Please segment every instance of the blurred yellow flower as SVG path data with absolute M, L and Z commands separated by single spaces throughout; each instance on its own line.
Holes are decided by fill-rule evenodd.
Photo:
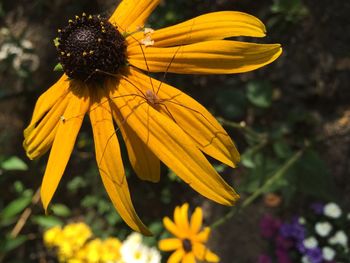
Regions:
M 121 256 L 120 249 L 122 244 L 119 239 L 110 237 L 102 241 L 102 240 L 98 238 L 90 240 L 92 236 L 92 233 L 88 225 L 84 223 L 75 223 L 66 225 L 63 229 L 60 227 L 53 227 L 44 232 L 44 243 L 49 249 L 56 248 L 58 258 L 59 262 L 72 263 L 100 263 L 121 262 Z
M 60 226 L 56 226 L 51 228 L 50 228 L 44 232 L 44 234 L 43 239 L 46 246 L 50 248 L 51 247 L 55 246 L 60 242 L 60 238 L 59 238 L 62 232 L 62 228 Z
M 180 262 L 185 263 L 195 263 L 196 260 L 210 262 L 219 262 L 220 258 L 206 247 L 210 232 L 210 227 L 205 227 L 202 231 L 202 209 L 198 207 L 195 210 L 189 222 L 188 217 L 188 209 L 189 205 L 187 203 L 181 206 L 176 207 L 174 213 L 174 222 L 167 217 L 163 218 L 163 222 L 168 231 L 173 234 L 175 238 L 162 239 L 159 243 L 159 249 L 165 251 L 175 251 L 169 258 L 167 262 L 170 263 L 176 263 Z
M 102 246 L 101 256 L 101 260 L 104 262 L 114 262 L 120 259 L 121 258 L 120 249 L 122 244 L 121 243 L 118 238 L 109 238 L 105 240 L 104 239 Z
M 51 228 L 44 232 L 44 237 L 43 237 L 45 245 L 49 248 L 56 247 L 57 249 L 58 257 L 60 262 L 66 262 L 69 260 L 74 258 L 77 252 L 83 247 L 86 242 L 92 235 L 92 233 L 89 226 L 84 223 L 80 222 L 78 223 L 73 223 L 67 225 L 63 228 L 57 226 Z
M 257 44 L 224 39 L 238 36 L 257 37 L 265 37 L 265 27 L 261 21 L 252 16 L 241 12 L 225 11 L 205 14 L 177 25 L 157 30 L 144 28 L 147 18 L 162 0 L 124 0 L 116 9 L 109 20 L 96 16 L 83 15 L 74 19 L 64 28 L 58 30 L 59 34 L 56 43 L 59 59 L 65 74 L 37 100 L 31 122 L 24 132 L 24 147 L 29 158 L 34 159 L 41 156 L 51 149 L 41 188 L 41 196 L 43 205 L 46 210 L 58 186 L 71 154 L 85 114 L 89 114 L 94 137 L 96 158 L 102 180 L 107 192 L 119 214 L 132 229 L 147 234 L 151 234 L 138 217 L 132 203 L 124 170 L 118 139 L 115 130 L 114 121 L 117 125 L 125 142 L 130 162 L 135 172 L 141 179 L 156 182 L 160 180 L 160 160 L 192 188 L 202 195 L 223 205 L 233 205 L 238 198 L 234 190 L 225 182 L 206 158 L 206 154 L 231 167 L 236 167 L 240 157 L 235 145 L 226 132 L 212 115 L 201 105 L 193 99 L 172 86 L 160 82 L 143 73 L 154 72 L 167 72 L 187 74 L 229 74 L 251 71 L 271 63 L 279 57 L 282 51 L 280 44 Z

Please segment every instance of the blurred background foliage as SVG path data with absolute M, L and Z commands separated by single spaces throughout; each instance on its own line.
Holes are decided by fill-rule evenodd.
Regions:
M 336 201 L 349 208 L 349 164 L 350 96 L 348 87 L 350 63 L 348 43 L 350 39 L 349 3 L 341 1 L 285 0 L 256 1 L 220 0 L 175 0 L 163 2 L 148 21 L 152 28 L 158 28 L 176 23 L 203 13 L 221 10 L 235 10 L 247 12 L 258 17 L 267 25 L 268 38 L 255 40 L 267 43 L 280 42 L 285 50 L 283 56 L 275 63 L 251 73 L 227 76 L 179 76 L 167 73 L 165 81 L 176 86 L 188 93 L 208 108 L 224 126 L 235 141 L 242 155 L 241 165 L 233 171 L 214 161 L 216 169 L 232 184 L 237 188 L 242 197 L 242 202 L 249 200 L 249 207 L 233 217 L 230 208 L 219 207 L 196 194 L 163 166 L 161 183 L 157 184 L 142 182 L 137 179 L 130 166 L 125 165 L 131 192 L 137 211 L 155 235 L 145 240 L 150 245 L 155 245 L 158 239 L 167 236 L 160 220 L 165 216 L 170 216 L 174 207 L 186 201 L 204 207 L 207 224 L 218 222 L 212 245 L 218 250 L 223 262 L 255 262 L 261 248 L 258 232 L 257 219 L 266 212 L 283 216 L 307 209 L 305 204 L 313 200 Z M 93 144 L 89 122 L 85 123 L 65 174 L 47 216 L 39 203 L 38 191 L 45 166 L 47 156 L 35 161 L 28 161 L 21 146 L 23 128 L 29 122 L 36 98 L 59 77 L 59 73 L 52 71 L 57 63 L 53 41 L 57 28 L 64 26 L 67 20 L 76 14 L 100 12 L 107 17 L 114 9 L 117 1 L 107 0 L 79 1 L 57 0 L 10 1 L 1 0 L 0 5 L 0 176 L 1 191 L 0 208 L 0 262 L 49 262 L 42 241 L 42 232 L 49 227 L 72 221 L 86 221 L 97 237 L 115 236 L 124 239 L 130 232 L 110 203 L 101 183 L 95 162 Z M 249 249 L 245 248 L 249 239 Z M 165 75 L 159 74 L 161 80 Z

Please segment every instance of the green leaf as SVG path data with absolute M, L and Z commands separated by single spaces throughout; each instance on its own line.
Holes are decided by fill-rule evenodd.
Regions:
M 303 156 L 291 171 L 289 176 L 290 180 L 290 183 L 295 184 L 297 187 L 298 191 L 317 198 L 331 201 L 335 199 L 335 186 L 331 175 L 324 161 L 320 158 L 319 154 L 315 151 L 310 149 L 311 150 L 306 151 Z
M 4 254 L 11 251 L 15 249 L 24 243 L 28 239 L 26 236 L 22 235 L 20 236 L 16 236 L 18 237 L 14 238 L 10 236 L 6 236 L 5 240 L 3 240 L 0 244 L 0 250 L 1 254 Z
M 244 152 L 245 153 L 241 155 L 241 161 L 242 165 L 246 167 L 247 168 L 254 168 L 256 166 L 254 160 L 254 158 L 255 152 L 250 150 L 249 148 L 248 150 Z
M 255 106 L 262 108 L 267 108 L 271 106 L 272 100 L 273 91 L 269 83 L 260 81 L 252 81 L 247 84 L 247 92 L 246 94 L 249 101 Z
M 15 216 L 21 212 L 31 203 L 32 197 L 33 196 L 24 196 L 26 197 L 21 197 L 17 199 L 16 199 L 9 204 L 2 210 L 1 217 L 3 219 L 9 219 Z
M 153 222 L 149 227 L 150 231 L 155 235 L 157 235 L 161 233 L 163 230 L 164 232 L 164 228 L 162 222 L 158 221 L 160 222 Z
M 8 159 L 2 162 L 0 165 L 2 169 L 10 171 L 11 170 L 19 170 L 24 171 L 28 170 L 28 167 L 26 163 L 19 158 L 15 156 L 13 156 Z
M 57 63 L 59 64 L 56 64 L 53 70 L 53 71 L 58 72 L 63 72 L 63 67 L 61 63 Z
M 70 216 L 71 212 L 69 208 L 63 204 L 52 204 L 50 208 L 56 216 L 65 217 L 66 217 Z
M 32 219 L 33 222 L 40 226 L 44 228 L 50 228 L 58 225 L 61 226 L 63 225 L 63 222 L 61 220 L 54 216 L 33 216 Z
M 290 147 L 286 142 L 282 141 L 276 141 L 273 145 L 273 149 L 278 158 L 288 158 L 292 153 L 292 151 Z

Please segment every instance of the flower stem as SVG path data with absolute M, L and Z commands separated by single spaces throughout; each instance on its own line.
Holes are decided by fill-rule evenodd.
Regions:
M 221 225 L 236 214 L 242 209 L 247 207 L 251 204 L 261 195 L 277 181 L 281 179 L 286 173 L 301 157 L 303 155 L 304 149 L 302 149 L 298 151 L 285 162 L 263 185 L 246 199 L 245 199 L 241 205 L 233 207 L 228 213 L 221 218 L 214 222 L 210 227 L 215 228 Z

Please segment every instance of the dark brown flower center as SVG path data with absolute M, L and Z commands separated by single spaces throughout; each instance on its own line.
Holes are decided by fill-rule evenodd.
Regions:
M 98 81 L 103 80 L 106 75 L 118 73 L 119 69 L 126 64 L 126 59 L 125 50 L 126 52 L 125 40 L 119 31 L 106 19 L 99 16 L 88 16 L 84 14 L 80 17 L 76 16 L 74 20 L 69 20 L 69 24 L 63 29 L 58 31 L 59 34 L 57 39 L 56 46 L 58 53 L 59 60 L 65 72 L 70 78 L 87 82 L 90 81 Z
M 183 248 L 185 252 L 191 252 L 192 250 L 192 244 L 190 240 L 188 239 L 183 239 L 182 242 Z

